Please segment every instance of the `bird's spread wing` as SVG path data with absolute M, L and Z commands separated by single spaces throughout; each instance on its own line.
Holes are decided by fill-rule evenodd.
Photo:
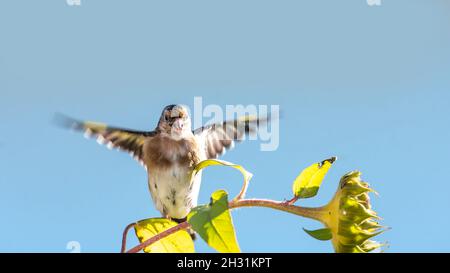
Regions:
M 216 158 L 227 150 L 233 148 L 235 141 L 241 141 L 245 135 L 255 133 L 260 125 L 267 122 L 269 118 L 261 118 L 249 116 L 246 116 L 239 119 L 205 126 L 197 129 L 193 132 L 201 141 L 205 149 L 207 158 L 207 159 Z
M 142 163 L 143 159 L 143 146 L 146 138 L 154 136 L 157 133 L 153 131 L 149 132 L 132 130 L 108 126 L 108 125 L 101 123 L 85 121 L 79 121 L 63 115 L 58 115 L 56 118 L 57 123 L 64 127 L 78 131 L 84 132 L 85 137 L 89 137 L 96 138 L 98 143 L 105 145 L 111 149 L 115 148 L 130 153 L 134 158 Z

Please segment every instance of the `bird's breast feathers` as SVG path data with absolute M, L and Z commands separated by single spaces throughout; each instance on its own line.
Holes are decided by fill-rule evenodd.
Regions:
M 194 137 L 176 140 L 164 135 L 159 135 L 149 139 L 144 143 L 143 152 L 144 152 L 143 159 L 144 163 L 149 169 L 154 168 L 170 168 L 175 164 L 182 166 L 193 167 L 206 157 Z
M 201 179 L 200 173 L 191 184 L 190 178 L 191 172 L 195 166 L 206 157 L 197 144 L 194 138 L 178 140 L 174 140 L 166 136 L 158 136 L 153 138 L 144 144 L 144 163 L 147 167 L 149 176 L 149 188 L 156 207 L 164 216 L 179 219 L 186 217 L 192 207 L 196 206 Z

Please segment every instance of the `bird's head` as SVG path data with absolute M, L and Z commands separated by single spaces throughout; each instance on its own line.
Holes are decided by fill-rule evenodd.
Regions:
M 182 105 L 170 105 L 166 106 L 162 112 L 158 125 L 157 129 L 162 132 L 168 134 L 172 137 L 176 139 L 182 138 L 182 137 L 191 132 L 191 120 L 188 111 L 186 107 Z

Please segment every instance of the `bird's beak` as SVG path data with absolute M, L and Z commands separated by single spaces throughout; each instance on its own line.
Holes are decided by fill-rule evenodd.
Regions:
M 183 130 L 184 124 L 182 119 L 181 118 L 177 118 L 174 122 L 172 126 L 172 128 L 178 132 L 181 132 Z

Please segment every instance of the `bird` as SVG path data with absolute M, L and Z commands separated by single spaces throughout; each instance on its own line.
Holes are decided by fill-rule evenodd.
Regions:
M 164 107 L 156 127 L 153 131 L 145 131 L 133 130 L 112 126 L 102 123 L 78 120 L 59 113 L 56 116 L 57 123 L 66 128 L 82 132 L 89 138 L 96 138 L 98 143 L 105 145 L 109 148 L 121 150 L 129 153 L 146 169 L 148 176 L 148 186 L 151 197 L 156 208 L 162 216 L 178 223 L 185 222 L 190 211 L 197 206 L 201 182 L 201 171 L 192 179 L 191 174 L 196 165 L 202 161 L 209 159 L 216 159 L 234 146 L 235 142 L 240 142 L 247 135 L 256 133 L 260 125 L 267 122 L 269 116 L 262 118 L 255 116 L 245 116 L 236 119 L 208 125 L 192 130 L 192 122 L 186 106 L 178 104 L 173 104 Z

